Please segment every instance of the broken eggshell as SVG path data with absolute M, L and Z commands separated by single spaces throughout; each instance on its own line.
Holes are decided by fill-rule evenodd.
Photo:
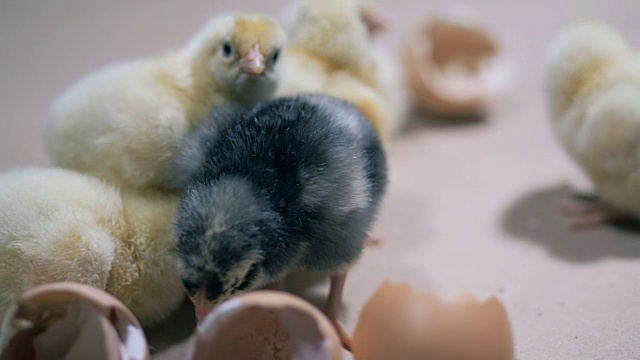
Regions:
M 155 356 L 153 360 L 171 360 L 175 359 L 204 360 L 242 359 L 247 360 L 287 360 L 294 359 L 335 360 L 343 358 L 342 346 L 334 329 L 322 312 L 307 302 L 295 296 L 280 291 L 261 290 L 234 297 L 217 306 L 202 322 L 195 333 L 188 342 Z
M 423 359 L 436 360 L 445 359 L 468 360 L 512 360 L 514 352 L 510 323 L 504 306 L 495 297 L 483 302 L 467 296 L 451 301 L 444 301 L 430 294 L 418 292 L 408 284 L 393 284 L 387 280 L 364 306 L 355 330 L 353 342 L 353 352 L 356 360 L 385 360 L 392 359 L 415 360 Z
M 49 284 L 33 288 L 22 295 L 6 316 L 0 332 L 0 360 L 60 359 L 77 360 L 91 359 L 102 360 L 141 360 L 149 358 L 147 342 L 140 324 L 128 309 L 117 299 L 101 290 L 76 283 L 61 282 Z
M 417 102 L 426 111 L 437 115 L 455 117 L 476 117 L 486 115 L 491 105 L 506 93 L 512 81 L 514 69 L 513 63 L 501 50 L 495 39 L 485 30 L 472 10 L 464 8 L 456 8 L 439 15 L 431 16 L 420 23 L 410 34 L 404 45 L 404 60 L 407 79 Z

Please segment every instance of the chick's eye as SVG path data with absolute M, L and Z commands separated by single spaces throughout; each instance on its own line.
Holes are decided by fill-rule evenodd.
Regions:
M 273 54 L 272 55 L 272 62 L 275 63 L 278 61 L 280 53 L 280 50 L 275 50 Z
M 243 291 L 247 289 L 252 286 L 252 283 L 258 274 L 258 267 L 254 264 L 247 273 L 244 280 L 238 285 L 237 284 L 236 289 L 239 291 Z
M 231 44 L 228 42 L 224 42 L 221 48 L 222 50 L 222 54 L 226 57 L 230 57 L 232 54 L 233 50 Z
M 215 279 L 210 279 L 206 285 L 206 296 L 207 300 L 211 301 L 216 300 L 222 295 L 224 294 L 223 287 L 222 283 L 217 279 L 213 278 Z
M 189 296 L 194 296 L 198 289 L 199 288 L 198 285 L 188 280 L 184 280 L 183 278 L 183 284 Z

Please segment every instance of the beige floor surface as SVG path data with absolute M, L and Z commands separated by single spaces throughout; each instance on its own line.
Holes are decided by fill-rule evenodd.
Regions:
M 512 319 L 518 359 L 640 359 L 640 239 L 638 233 L 610 226 L 579 234 L 569 233 L 558 211 L 558 202 L 566 193 L 566 182 L 585 182 L 552 137 L 547 121 L 545 101 L 540 78 L 546 43 L 562 23 L 583 17 L 599 17 L 620 28 L 635 46 L 640 46 L 640 3 L 636 0 L 543 0 L 533 1 L 479 0 L 472 2 L 518 63 L 518 77 L 514 90 L 484 122 L 449 125 L 415 115 L 407 133 L 390 151 L 391 186 L 376 230 L 385 240 L 383 248 L 367 250 L 351 274 L 345 294 L 345 318 L 350 330 L 363 303 L 385 278 L 411 282 L 420 288 L 450 297 L 467 291 L 481 296 L 495 294 L 504 302 Z M 0 170 L 27 164 L 46 164 L 41 142 L 43 119 L 54 95 L 87 72 L 114 61 L 155 53 L 179 45 L 212 14 L 230 9 L 277 12 L 285 1 L 267 0 L 208 1 L 196 0 L 80 1 L 0 0 Z M 396 26 L 384 41 L 394 50 L 405 31 L 428 11 L 454 4 L 448 1 L 380 0 L 380 4 Z M 161 343 L 169 327 L 152 331 L 153 337 Z

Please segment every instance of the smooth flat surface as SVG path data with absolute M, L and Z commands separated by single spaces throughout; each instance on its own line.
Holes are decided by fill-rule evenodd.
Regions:
M 571 234 L 558 210 L 560 199 L 567 194 L 565 182 L 584 182 L 574 165 L 559 148 L 548 126 L 541 74 L 546 45 L 561 23 L 587 16 L 603 18 L 621 30 L 635 46 L 640 46 L 640 4 L 637 0 L 599 1 L 535 1 L 477 0 L 472 3 L 517 62 L 519 73 L 514 91 L 483 123 L 455 124 L 430 121 L 416 114 L 407 133 L 390 150 L 391 185 L 376 232 L 385 240 L 381 248 L 367 250 L 350 275 L 345 294 L 345 317 L 348 330 L 352 329 L 361 306 L 385 278 L 411 282 L 417 287 L 449 297 L 468 292 L 482 296 L 496 294 L 505 304 L 511 317 L 518 359 L 640 359 L 640 234 L 609 226 L 583 233 Z M 30 164 L 47 164 L 41 146 L 41 132 L 47 108 L 54 95 L 85 74 L 112 61 L 152 54 L 178 46 L 214 13 L 229 9 L 279 12 L 284 1 L 210 1 L 198 0 L 80 1 L 0 0 L 0 169 Z M 380 5 L 395 24 L 394 31 L 383 40 L 394 50 L 402 36 L 424 14 L 451 2 L 437 1 L 380 0 Z M 169 329 L 176 330 L 175 323 L 153 332 L 155 338 L 170 337 Z M 321 296 L 323 287 L 314 292 Z

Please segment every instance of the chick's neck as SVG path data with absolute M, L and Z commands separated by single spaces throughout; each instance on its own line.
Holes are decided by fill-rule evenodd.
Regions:
M 171 83 L 174 85 L 177 97 L 185 104 L 186 117 L 190 125 L 193 126 L 204 117 L 209 110 L 214 106 L 228 102 L 227 98 L 220 87 L 215 81 L 210 72 L 208 62 L 202 59 L 204 57 L 191 54 L 185 50 L 167 59 L 168 64 L 175 62 L 181 64 L 187 64 L 187 66 L 182 65 L 182 71 L 177 74 L 168 73 L 167 76 L 173 76 Z

